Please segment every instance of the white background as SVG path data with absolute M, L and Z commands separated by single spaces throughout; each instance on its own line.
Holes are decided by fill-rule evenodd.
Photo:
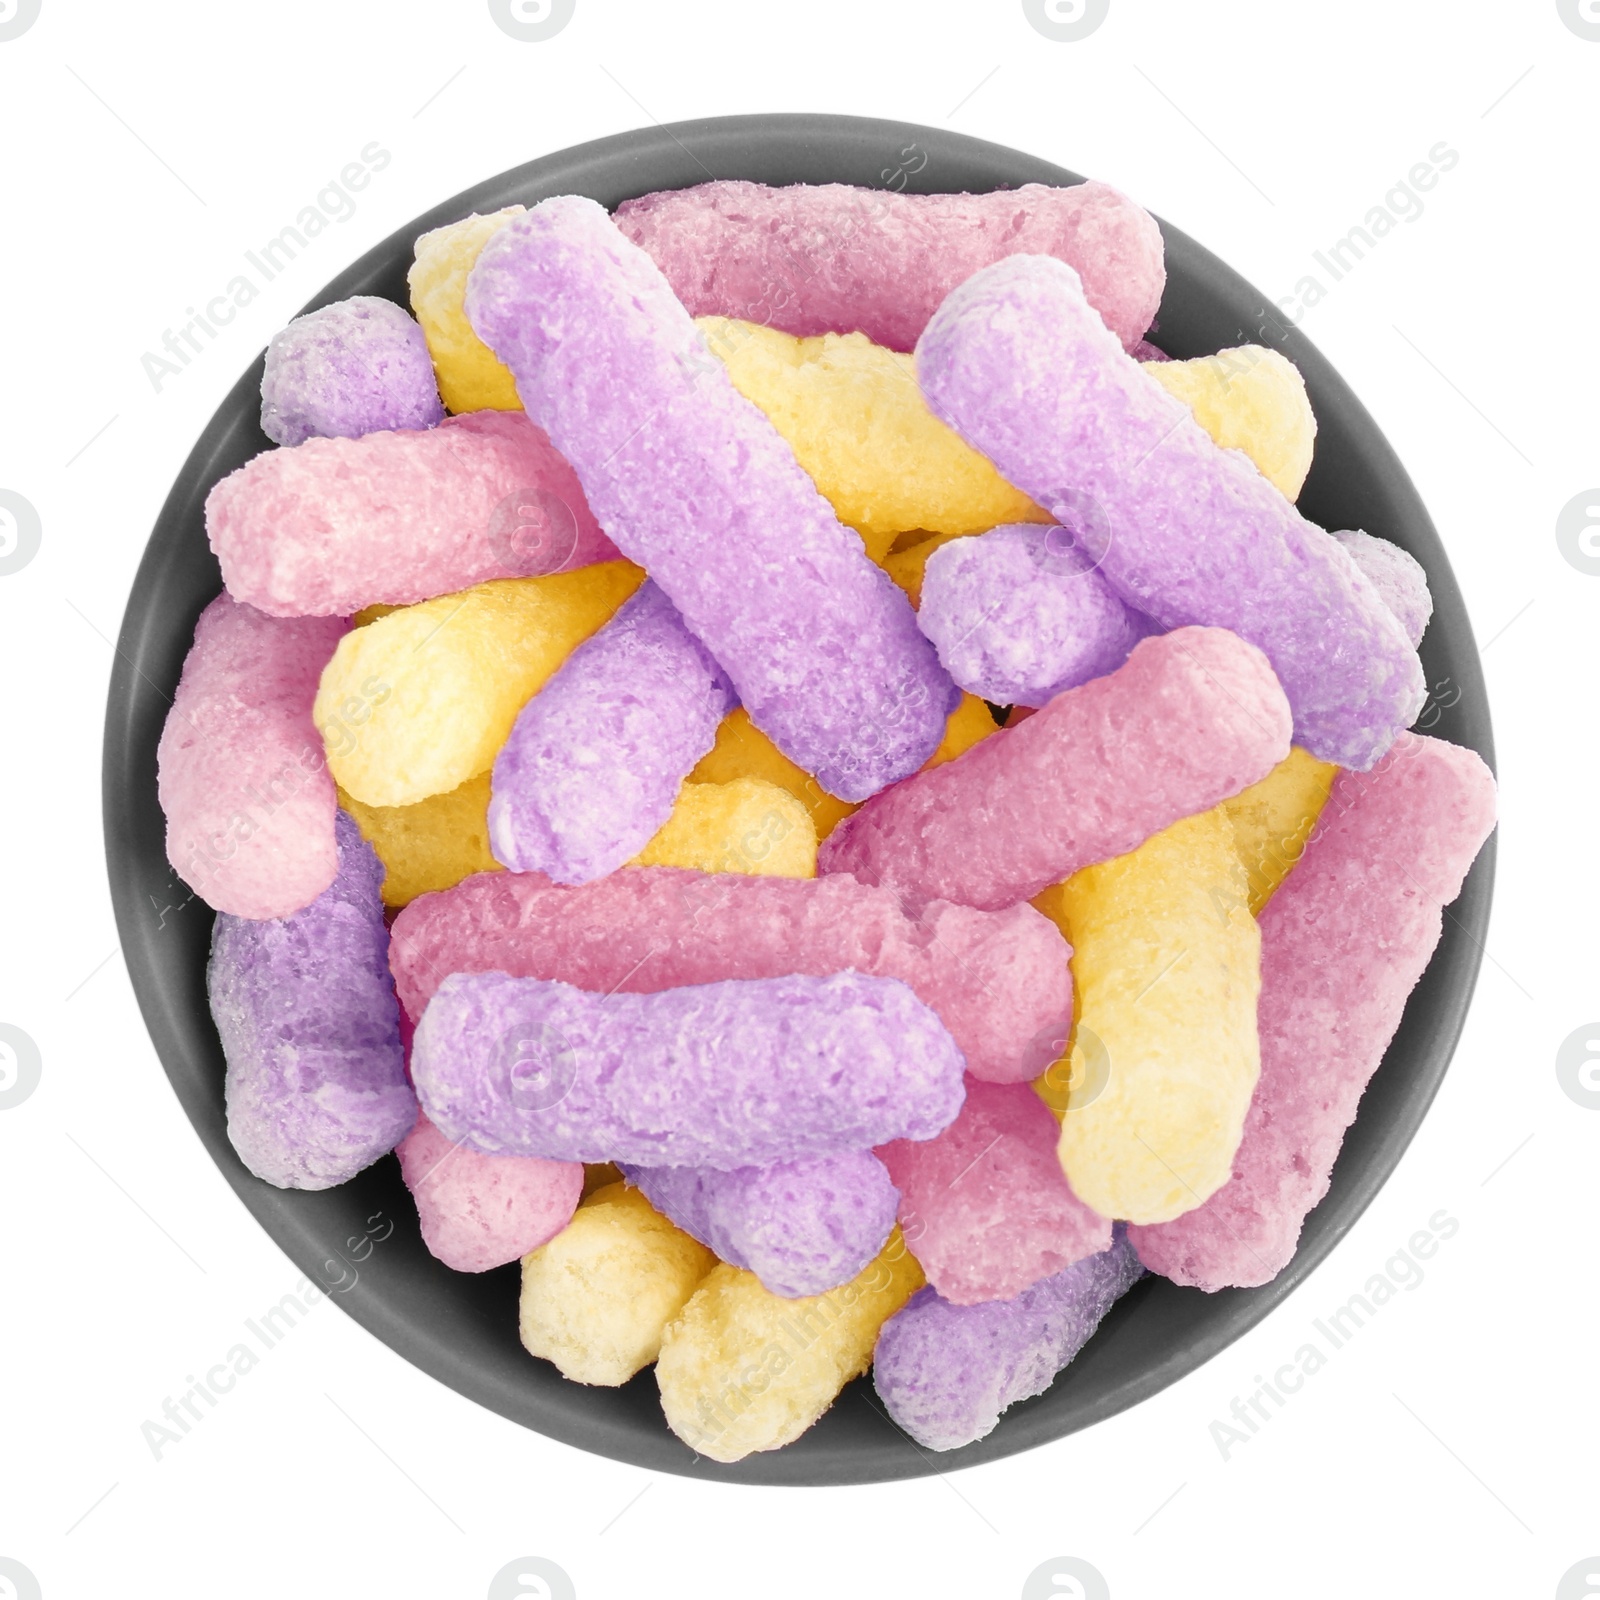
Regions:
M 515 43 L 477 0 L 449 4 L 46 0 L 36 26 L 0 48 L 0 150 L 4 150 L 0 486 L 27 496 L 42 516 L 41 553 L 0 585 L 7 911 L 0 921 L 0 1017 L 38 1041 L 42 1084 L 0 1120 L 0 1554 L 27 1565 L 47 1600 L 96 1594 L 481 1596 L 506 1561 L 533 1553 L 560 1563 L 581 1596 L 1016 1596 L 1039 1563 L 1066 1554 L 1094 1563 L 1115 1597 L 1554 1595 L 1566 1570 L 1600 1551 L 1594 1480 L 1595 1172 L 1600 1116 L 1561 1092 L 1553 1065 L 1561 1040 L 1596 1017 L 1594 649 L 1600 579 L 1564 561 L 1553 534 L 1559 509 L 1600 478 L 1595 401 L 1595 112 L 1600 48 L 1564 26 L 1553 0 L 1344 0 L 1338 7 L 1267 0 L 1112 0 L 1109 21 L 1083 43 L 1047 41 L 1012 0 L 756 5 L 729 0 L 579 0 L 572 24 L 548 43 Z M 407 1365 L 327 1303 L 158 1463 L 139 1430 L 298 1276 L 232 1195 L 179 1111 L 142 1026 L 117 947 L 102 862 L 98 753 L 111 646 L 147 531 L 196 434 L 260 345 L 326 280 L 396 226 L 465 186 L 536 155 L 652 121 L 775 109 L 867 114 L 954 128 L 1018 147 L 1122 186 L 1277 296 L 1442 139 L 1461 163 L 1304 322 L 1394 440 L 1440 525 L 1485 652 L 1502 776 L 1501 866 L 1489 957 L 1455 1066 L 1413 1149 L 1367 1215 L 1304 1288 L 1246 1339 L 1159 1397 L 1093 1430 L 994 1466 L 881 1488 L 781 1492 L 655 1476 L 556 1445 L 474 1406 Z M 372 139 L 395 157 L 359 202 L 158 396 L 139 361 Z M 1401 1294 L 1226 1463 L 1207 1430 L 1441 1207 L 1461 1222 L 1416 1289 Z

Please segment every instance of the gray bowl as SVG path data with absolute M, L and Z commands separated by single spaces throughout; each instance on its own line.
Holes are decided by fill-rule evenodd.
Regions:
M 427 1253 L 392 1156 L 340 1188 L 315 1194 L 277 1190 L 252 1177 L 235 1155 L 225 1132 L 222 1051 L 206 1007 L 204 974 L 213 914 L 171 874 L 156 791 L 156 745 L 198 614 L 220 589 L 220 572 L 204 535 L 203 502 L 211 485 L 270 444 L 258 429 L 260 359 L 226 398 L 183 467 L 149 539 L 122 626 L 107 710 L 103 778 L 108 867 L 122 947 L 149 1031 L 178 1098 L 218 1166 L 261 1224 L 305 1273 L 330 1284 L 345 1311 L 405 1358 L 473 1401 L 561 1441 L 654 1470 L 729 1481 L 801 1485 L 885 1481 L 991 1461 L 1076 1431 L 1142 1401 L 1218 1354 L 1293 1292 L 1353 1224 L 1393 1170 L 1425 1114 L 1451 1059 L 1476 979 L 1490 907 L 1494 845 L 1487 846 L 1446 918 L 1444 937 L 1345 1141 L 1328 1196 L 1309 1218 L 1294 1262 L 1267 1287 L 1210 1294 L 1149 1278 L 1120 1302 L 1091 1342 L 1047 1393 L 1013 1408 L 985 1441 L 939 1456 L 915 1446 L 886 1418 L 867 1379 L 852 1384 L 818 1425 L 789 1447 L 726 1467 L 697 1456 L 667 1431 L 650 1371 L 620 1389 L 582 1388 L 524 1352 L 517 1337 L 517 1266 L 473 1276 L 451 1272 Z M 778 114 L 704 120 L 621 134 L 531 162 L 454 197 L 389 237 L 327 286 L 305 309 L 364 293 L 407 303 L 405 277 L 416 235 L 466 214 L 576 191 L 612 207 L 630 196 L 717 179 L 903 186 L 913 191 L 985 191 L 1027 183 L 1074 184 L 1078 176 L 1019 152 L 938 129 L 858 118 Z M 1425 566 L 1436 606 L 1421 652 L 1434 696 L 1419 725 L 1494 760 L 1481 667 L 1461 596 L 1436 531 L 1404 469 L 1360 402 L 1303 335 L 1282 325 L 1261 294 L 1187 236 L 1164 224 L 1169 274 L 1155 341 L 1177 358 L 1253 341 L 1278 346 L 1304 374 L 1320 424 L 1315 463 L 1299 505 L 1327 528 L 1360 528 L 1400 543 Z

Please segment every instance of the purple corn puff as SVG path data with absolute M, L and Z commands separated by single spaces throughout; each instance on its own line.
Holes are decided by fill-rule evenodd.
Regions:
M 826 789 L 844 800 L 862 800 L 919 768 L 938 746 L 959 694 L 918 629 L 906 595 L 867 556 L 859 536 L 842 525 L 765 415 L 737 392 L 659 270 L 591 200 L 569 196 L 547 200 L 491 237 L 470 276 L 465 308 L 476 331 L 514 374 L 527 410 L 574 466 L 599 520 L 626 555 L 645 567 L 726 671 L 754 723 Z
M 1169 630 L 1196 623 L 1229 629 L 1265 652 L 1293 707 L 1296 741 L 1321 758 L 1362 771 L 1372 766 L 1420 711 L 1426 692 L 1420 660 L 1376 589 L 1323 531 L 1314 527 L 1238 452 L 1220 449 L 1189 412 L 1126 355 L 1087 302 L 1073 268 L 1052 258 L 1017 255 L 977 274 L 949 297 L 919 340 L 916 369 L 931 409 L 1068 528 L 1124 601 Z
M 667 820 L 687 773 L 713 747 L 719 722 L 732 705 L 732 691 L 724 674 L 657 586 L 648 580 L 601 630 L 579 646 L 522 710 L 494 763 L 488 821 L 491 849 L 499 862 L 517 872 L 541 871 L 558 884 L 576 885 L 603 877 L 636 855 Z
M 770 1292 L 789 1299 L 822 1294 L 856 1277 L 881 1250 L 895 1222 L 899 1194 L 882 1162 L 868 1150 L 723 1171 L 707 1168 L 621 1166 L 624 1174 L 660 1212 L 731 1265 L 753 1272 Z
M 976 537 L 955 540 L 933 553 L 926 566 L 917 623 L 938 651 L 940 661 L 960 688 L 994 703 L 1038 708 L 1061 692 L 1119 668 L 1138 641 L 1159 629 L 1148 619 L 1129 609 L 1062 528 L 1012 523 Z
M 210 1006 L 227 1060 L 226 1099 L 229 1136 L 249 1171 L 277 1187 L 318 1190 L 342 1183 L 394 1148 L 417 1120 L 417 1100 L 408 1083 L 399 1029 L 399 1011 L 387 960 L 388 937 L 379 891 L 384 869 L 350 817 L 340 810 L 335 821 L 339 870 L 331 886 L 307 907 L 281 920 L 251 920 L 220 913 L 215 922 L 208 976 Z
M 376 431 L 429 429 L 445 416 L 430 356 L 420 325 L 398 305 L 379 297 L 359 296 L 323 307 L 293 321 L 268 343 L 262 387 L 261 427 L 278 446 L 295 446 L 312 437 L 359 437 Z
M 410 1067 L 427 1116 L 448 1138 L 484 1152 L 559 1160 L 624 1161 L 642 1166 L 707 1166 L 725 1170 L 859 1150 L 895 1137 L 930 1138 L 955 1118 L 963 1099 L 963 1055 L 934 1013 L 903 982 L 845 971 L 832 976 L 729 980 L 644 994 L 587 992 L 561 982 L 513 978 L 503 973 L 453 974 L 440 985 L 417 1026 Z
M 1079 1261 L 1008 1300 L 957 1306 L 945 1301 L 931 1288 L 920 1289 L 882 1329 L 874 1353 L 874 1386 L 893 1420 L 917 1442 L 932 1450 L 953 1450 L 987 1436 L 1010 1405 L 1045 1391 L 1084 1346 L 1115 1302 L 1144 1272 L 1119 1223 L 1111 1249 Z
M 1431 618 L 1433 602 L 1425 571 L 1415 558 L 1393 542 L 1357 530 L 1336 532 L 1332 535 L 1376 589 L 1388 607 L 1398 619 L 1413 647 L 1419 644 Z
M 580 887 L 554 886 L 537 874 L 484 873 L 412 902 L 393 923 L 390 959 L 403 1009 L 418 1019 L 439 983 L 452 972 L 491 971 L 562 981 L 593 991 L 651 992 L 731 978 L 770 978 L 802 973 L 822 977 L 845 969 L 904 980 L 939 1013 L 978 1079 L 1007 1083 L 1029 1082 L 1048 1065 L 1073 1015 L 1069 949 L 1054 923 L 1026 903 L 992 914 L 934 900 L 913 910 L 897 891 L 867 887 L 845 873 L 825 879 L 791 879 L 636 866 Z

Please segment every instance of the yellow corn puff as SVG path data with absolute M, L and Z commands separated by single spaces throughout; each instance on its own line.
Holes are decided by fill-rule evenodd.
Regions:
M 936 534 L 903 549 L 892 550 L 881 563 L 888 574 L 907 595 L 914 609 L 919 608 L 922 583 L 928 558 L 938 549 L 954 539 L 968 535 L 955 533 Z
M 454 789 L 408 806 L 370 807 L 341 790 L 338 802 L 352 817 L 386 870 L 381 892 L 384 905 L 401 908 L 421 894 L 446 889 L 475 873 L 501 869 L 490 852 L 487 829 L 487 811 L 490 795 L 490 774 L 486 771 Z
M 1328 798 L 1338 767 L 1317 759 L 1295 746 L 1288 757 L 1263 779 L 1226 802 L 1221 807 L 1234 825 L 1236 851 L 1248 875 L 1250 912 L 1257 917 L 1298 860 Z
M 686 783 L 671 818 L 631 864 L 687 867 L 707 871 L 814 877 L 817 841 L 814 813 L 790 789 L 762 778 L 738 777 L 705 781 L 701 775 Z M 450 792 L 399 808 L 367 806 L 341 790 L 339 803 L 350 812 L 387 871 L 382 892 L 386 904 L 400 908 L 421 894 L 445 889 L 476 873 L 501 869 L 490 852 L 486 830 L 491 775 L 486 771 Z M 696 769 L 696 775 L 721 752 L 721 766 L 785 762 L 793 781 L 815 805 L 823 798 L 840 817 L 854 809 L 817 788 L 804 789 L 805 775 L 754 729 L 741 709 L 724 721 L 723 730 L 741 719 Z M 986 705 L 975 697 L 964 695 L 929 766 L 950 760 L 996 728 Z
M 924 1284 L 923 1271 L 906 1247 L 897 1226 L 877 1258 L 851 1281 L 823 1295 L 788 1300 L 768 1292 L 753 1273 L 719 1263 L 663 1333 L 657 1371 L 663 1408 L 670 1428 L 696 1451 L 720 1462 L 734 1462 L 754 1452 L 776 1449 L 796 1439 L 829 1408 L 845 1384 L 868 1369 L 880 1327 Z
M 824 791 L 814 778 L 790 760 L 752 723 L 742 706 L 722 719 L 713 748 L 689 774 L 689 783 L 730 783 L 741 777 L 759 778 L 788 791 L 808 809 L 820 844 L 841 820 L 859 808 Z M 966 693 L 948 718 L 944 739 L 924 767 L 933 767 L 951 760 L 998 728 L 986 705 L 976 697 Z
M 367 806 L 404 807 L 454 789 L 489 768 L 521 708 L 575 648 L 608 620 L 644 578 L 640 569 L 626 562 L 611 562 L 544 577 L 496 580 L 399 610 L 345 635 L 321 677 L 312 717 L 325 741 L 331 773 L 342 788 Z
M 830 795 L 812 777 L 780 751 L 765 734 L 755 727 L 744 707 L 737 708 L 720 722 L 713 748 L 693 768 L 687 781 L 696 784 L 726 784 L 745 777 L 763 780 L 785 790 L 807 808 L 819 841 L 827 837 L 835 826 L 859 807 Z
M 638 866 L 671 866 L 707 872 L 789 877 L 815 877 L 818 837 L 807 807 L 786 790 L 764 780 L 748 777 L 717 784 L 685 782 L 668 820 L 630 864 Z
M 1188 404 L 1199 422 L 1220 446 L 1245 451 L 1262 473 L 1292 502 L 1298 497 L 1312 463 L 1316 423 L 1301 373 L 1282 353 L 1263 347 L 1243 346 L 1193 360 L 1145 363 L 1145 370 L 1172 395 Z
M 498 229 L 526 210 L 519 204 L 488 215 L 472 215 L 460 221 L 421 235 L 415 243 L 415 259 L 407 275 L 412 308 L 424 334 L 436 372 L 440 394 L 447 409 L 454 413 L 486 409 L 521 410 L 513 376 L 478 337 L 465 316 L 464 303 L 467 277 L 485 243 Z
M 721 358 L 735 387 L 767 415 L 842 521 L 858 530 L 875 561 L 883 558 L 896 535 L 913 528 L 950 532 L 976 532 L 1007 522 L 1051 520 L 1028 497 L 1005 482 L 993 466 L 929 411 L 917 385 L 913 357 L 877 346 L 860 333 L 801 338 L 750 323 L 706 316 L 697 322 L 712 351 Z
M 1058 1154 L 1072 1188 L 1084 1203 L 1100 1214 L 1141 1223 L 1166 1221 L 1199 1205 L 1227 1180 L 1260 1068 L 1256 1005 L 1260 982 L 1260 935 L 1248 906 L 1248 877 L 1237 855 L 1232 824 L 1220 807 L 1173 824 L 1127 855 L 1084 869 L 1033 903 L 1056 922 L 1071 945 L 1077 1018 Z
M 619 1386 L 657 1358 L 665 1329 L 717 1262 L 713 1254 L 654 1210 L 639 1191 L 615 1182 L 586 1196 L 563 1232 L 522 1259 L 520 1338 L 530 1353 L 553 1362 L 567 1379 L 585 1384 Z
M 945 735 L 938 748 L 925 764 L 924 771 L 953 760 L 999 728 L 987 704 L 977 696 L 963 692 L 961 699 L 947 721 Z
M 584 1169 L 584 1181 L 581 1199 L 586 1199 L 600 1189 L 623 1182 L 621 1171 L 613 1163 L 586 1163 Z

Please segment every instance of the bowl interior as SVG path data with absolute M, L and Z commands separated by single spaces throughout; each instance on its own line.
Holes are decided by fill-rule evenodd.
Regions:
M 513 1420 L 568 1443 L 656 1470 L 742 1482 L 813 1484 L 883 1481 L 985 1462 L 1067 1434 L 1137 1403 L 1216 1355 L 1292 1292 L 1356 1220 L 1399 1160 L 1438 1089 L 1463 1023 L 1480 960 L 1494 872 L 1491 840 L 1446 916 L 1444 937 L 1345 1141 L 1328 1196 L 1308 1220 L 1295 1261 L 1267 1287 L 1210 1294 L 1148 1278 L 1118 1304 L 1095 1337 L 1047 1393 L 1011 1409 L 988 1439 L 938 1456 L 917 1447 L 887 1420 L 867 1378 L 851 1384 L 828 1414 L 795 1444 L 727 1467 L 696 1456 L 665 1428 L 651 1371 L 616 1390 L 574 1386 L 519 1346 L 516 1265 L 477 1276 L 451 1272 L 427 1253 L 392 1156 L 342 1187 L 317 1194 L 276 1190 L 246 1172 L 225 1135 L 222 1051 L 207 1010 L 204 977 L 213 914 L 170 871 L 156 791 L 156 745 L 198 614 L 222 586 L 204 531 L 203 498 L 218 479 L 270 445 L 258 427 L 260 358 L 222 404 L 183 467 L 151 535 L 124 618 L 109 696 L 103 775 L 108 865 L 124 955 L 154 1044 L 181 1103 L 218 1166 L 265 1229 L 307 1275 L 333 1287 L 335 1301 L 390 1347 L 455 1390 Z M 328 285 L 305 309 L 363 293 L 407 303 L 405 276 L 416 234 L 468 213 L 581 192 L 610 207 L 645 192 L 732 177 L 774 184 L 840 182 L 921 192 L 984 191 L 1029 183 L 1072 184 L 1076 175 L 1019 152 L 938 129 L 867 119 L 781 114 L 698 121 L 626 133 L 530 162 L 450 199 L 385 240 Z M 1459 591 L 1437 534 L 1405 471 L 1360 402 L 1310 343 L 1261 294 L 1195 242 L 1164 223 L 1169 279 L 1153 339 L 1176 358 L 1252 342 L 1280 347 L 1304 374 L 1319 423 L 1315 463 L 1299 504 L 1310 519 L 1331 529 L 1361 528 L 1401 544 L 1426 568 L 1436 606 L 1421 652 L 1433 697 L 1418 726 L 1494 759 L 1481 667 Z

